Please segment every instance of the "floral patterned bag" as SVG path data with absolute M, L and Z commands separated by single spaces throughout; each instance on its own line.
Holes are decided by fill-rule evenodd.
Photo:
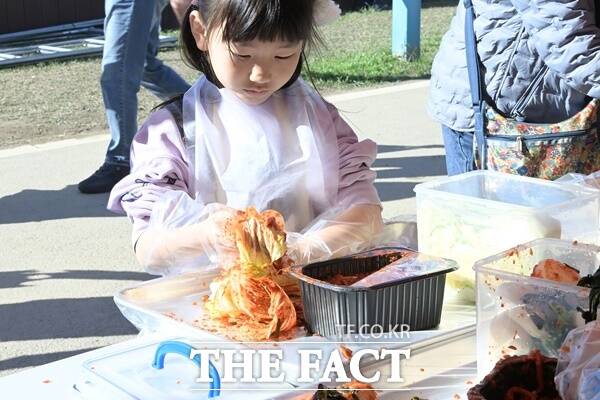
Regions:
M 537 124 L 520 122 L 501 116 L 491 108 L 486 109 L 486 133 L 484 139 L 487 157 L 483 159 L 477 150 L 479 168 L 489 169 L 546 179 L 555 179 L 568 173 L 573 172 L 589 174 L 600 169 L 600 143 L 596 124 L 599 102 L 595 98 L 582 110 L 574 116 L 562 122 L 551 124 Z
M 497 170 L 503 172 L 547 179 L 555 179 L 571 172 L 589 174 L 600 169 L 600 140 L 597 119 L 599 100 L 594 98 L 579 113 L 564 121 L 550 124 L 521 122 L 501 115 L 482 100 L 482 81 L 473 26 L 474 13 L 471 0 L 465 0 L 466 15 L 465 36 L 468 68 L 475 118 L 474 160 L 477 168 Z

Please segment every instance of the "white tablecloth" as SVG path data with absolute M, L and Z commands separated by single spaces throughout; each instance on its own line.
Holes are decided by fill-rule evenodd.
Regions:
M 83 353 L 21 372 L 0 378 L 0 398 L 7 399 L 41 399 L 48 400 L 81 399 L 78 393 L 73 387 L 82 377 L 82 364 L 87 360 L 98 357 L 152 341 L 160 340 L 160 336 L 154 335 L 149 335 L 91 351 Z
M 385 390 L 380 393 L 382 399 L 409 399 L 416 394 L 430 400 L 446 400 L 452 398 L 457 394 L 462 398 L 466 398 L 466 390 L 475 380 L 476 373 L 475 362 L 475 334 L 471 332 L 459 340 L 433 348 L 414 351 L 414 354 L 403 373 L 410 388 L 417 387 L 421 389 L 399 392 L 389 392 Z M 1 398 L 43 399 L 47 400 L 80 399 L 87 398 L 74 388 L 76 383 L 79 389 L 86 389 L 84 370 L 81 365 L 86 361 L 154 342 L 159 342 L 167 338 L 164 334 L 152 334 L 81 354 L 1 378 L 0 387 Z M 93 394 L 92 384 L 83 393 Z M 107 398 L 94 393 L 93 399 Z M 222 399 L 227 398 L 226 393 L 222 393 Z M 448 371 L 449 365 L 453 365 L 452 370 Z

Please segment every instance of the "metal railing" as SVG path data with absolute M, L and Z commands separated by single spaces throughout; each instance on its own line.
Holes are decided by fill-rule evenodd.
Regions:
M 87 21 L 5 34 L 0 34 L 0 68 L 46 61 L 51 60 L 101 55 L 104 43 L 103 28 L 103 19 Z M 160 48 L 176 47 L 177 39 L 172 36 L 160 35 Z

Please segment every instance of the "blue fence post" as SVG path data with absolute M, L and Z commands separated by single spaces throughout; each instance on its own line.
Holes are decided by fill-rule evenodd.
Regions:
M 393 0 L 392 17 L 392 55 L 413 59 L 420 57 L 420 31 L 421 9 L 421 0 Z

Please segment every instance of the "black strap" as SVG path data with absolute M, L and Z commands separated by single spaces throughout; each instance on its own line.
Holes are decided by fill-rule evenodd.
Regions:
M 483 78 L 476 45 L 476 38 L 474 30 L 474 21 L 475 17 L 472 0 L 464 0 L 463 3 L 466 11 L 465 18 L 465 45 L 467 61 L 467 65 L 470 87 L 471 91 L 472 105 L 474 112 L 474 130 L 480 158 L 480 168 L 486 169 L 487 150 L 485 132 L 484 133 L 485 125 L 484 121 L 485 111 L 485 104 L 482 100 L 483 96 Z
M 164 106 L 172 115 L 174 119 L 179 130 L 180 134 L 182 138 L 184 137 L 183 118 L 183 97 L 178 97 Z

